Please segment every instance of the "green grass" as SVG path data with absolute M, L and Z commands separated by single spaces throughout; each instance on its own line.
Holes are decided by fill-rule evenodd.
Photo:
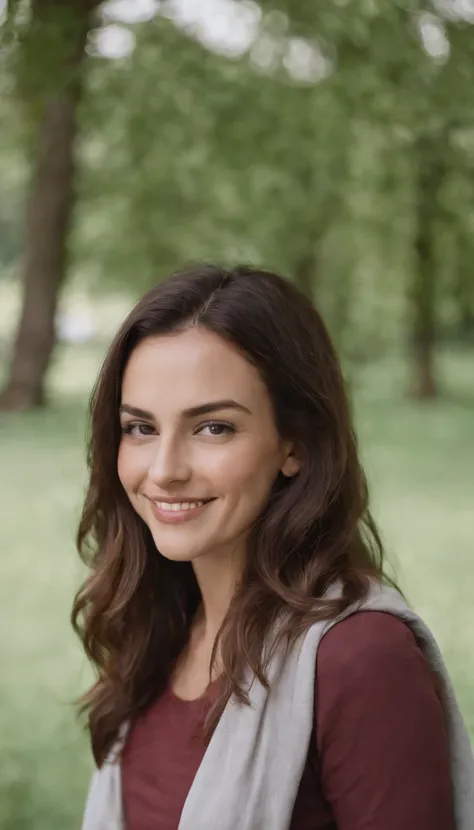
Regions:
M 85 398 L 98 364 L 99 352 L 91 347 L 60 349 L 51 377 L 57 400 L 51 411 L 0 418 L 0 482 L 2 495 L 0 525 L 0 624 L 2 635 L 0 698 L 0 827 L 4 830 L 77 830 L 91 766 L 86 740 L 75 718 L 71 702 L 87 681 L 87 668 L 68 623 L 72 595 L 82 575 L 73 540 L 85 480 L 84 465 Z M 442 368 L 449 396 L 433 405 L 413 405 L 402 400 L 403 366 L 396 362 L 366 370 L 356 395 L 359 432 L 369 477 L 375 513 L 381 524 L 389 553 L 403 588 L 436 634 L 452 674 L 469 728 L 474 737 L 473 593 L 474 577 L 474 397 L 474 355 L 445 356 Z

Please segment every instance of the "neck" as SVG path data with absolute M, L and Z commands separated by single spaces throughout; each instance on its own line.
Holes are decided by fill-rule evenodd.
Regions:
M 202 612 L 201 621 L 203 636 L 207 639 L 214 640 L 225 618 L 243 570 L 242 556 L 236 556 L 231 557 L 217 555 L 213 557 L 203 557 L 192 564 L 202 597 Z

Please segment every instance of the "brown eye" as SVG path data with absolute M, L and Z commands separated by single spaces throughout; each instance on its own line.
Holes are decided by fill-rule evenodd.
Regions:
M 132 422 L 127 424 L 122 427 L 122 433 L 128 435 L 135 437 L 146 437 L 155 433 L 154 427 L 149 424 L 137 422 Z
M 212 421 L 202 425 L 198 428 L 198 433 L 203 434 L 211 435 L 215 437 L 220 437 L 224 435 L 228 435 L 235 432 L 235 428 L 232 424 L 225 422 Z

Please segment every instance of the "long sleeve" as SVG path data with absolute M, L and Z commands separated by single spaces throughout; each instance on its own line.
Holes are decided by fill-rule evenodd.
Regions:
M 337 830 L 454 830 L 453 806 L 448 747 L 442 706 L 437 694 L 435 678 L 411 632 L 405 624 L 390 614 L 367 611 L 356 614 L 339 623 L 328 632 L 320 644 L 316 670 L 316 733 L 322 788 L 336 821 Z

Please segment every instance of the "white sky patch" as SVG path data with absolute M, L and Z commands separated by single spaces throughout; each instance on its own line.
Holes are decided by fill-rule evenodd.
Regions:
M 450 45 L 442 21 L 434 15 L 424 14 L 419 19 L 418 26 L 423 46 L 426 52 L 432 57 L 437 60 L 446 60 L 450 52 Z
M 163 6 L 163 13 L 170 17 L 177 25 L 187 29 L 206 46 L 212 50 L 237 56 L 243 54 L 248 50 L 258 33 L 261 14 L 260 8 L 251 0 L 238 3 L 232 0 L 171 0 Z
M 462 20 L 470 23 L 474 23 L 474 0 L 435 0 L 434 4 L 435 8 L 441 15 L 450 20 Z
M 88 51 L 93 54 L 98 54 L 102 57 L 110 59 L 119 59 L 131 54 L 135 46 L 135 35 L 129 28 L 116 24 L 110 24 L 95 30 L 92 34 L 89 39 Z
M 130 24 L 149 21 L 156 15 L 160 7 L 160 0 L 109 0 L 101 6 L 101 13 L 105 19 L 117 22 L 121 22 Z
M 286 34 L 287 18 L 279 12 L 278 36 L 261 29 L 262 15 L 260 7 L 252 0 L 143 0 L 108 0 L 102 7 L 102 15 L 105 25 L 93 34 L 89 50 L 110 59 L 125 57 L 132 52 L 135 45 L 135 38 L 129 26 L 151 20 L 158 14 L 164 15 L 211 50 L 225 55 L 237 57 L 250 51 L 252 62 L 270 73 L 283 63 L 290 76 L 296 81 L 309 83 L 319 81 L 328 75 L 331 70 L 330 63 L 313 44 L 302 38 L 291 38 Z
M 459 8 L 460 14 L 465 21 L 474 22 L 474 0 L 455 0 L 455 5 Z
M 331 70 L 330 62 L 326 59 L 320 51 L 308 41 L 300 38 L 289 38 L 287 51 L 283 62 L 292 78 L 304 82 L 313 83 L 321 80 L 329 74 Z
M 102 6 L 102 18 L 111 25 L 104 27 L 96 41 L 99 52 L 106 57 L 123 57 L 129 53 L 133 47 L 130 39 L 125 40 L 119 24 L 130 24 L 149 21 L 158 13 L 165 15 L 178 26 L 186 30 L 210 49 L 224 54 L 237 56 L 246 53 L 258 32 L 261 12 L 257 4 L 251 0 L 237 3 L 233 0 L 167 0 L 163 3 L 158 0 L 110 0 Z

